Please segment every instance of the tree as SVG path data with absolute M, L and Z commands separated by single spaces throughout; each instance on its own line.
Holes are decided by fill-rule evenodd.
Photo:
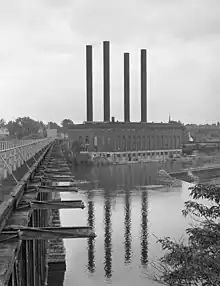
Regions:
M 68 128 L 69 125 L 73 125 L 74 124 L 72 120 L 70 119 L 64 119 L 61 123 L 61 124 L 64 128 Z
M 2 117 L 0 120 L 0 128 L 4 128 L 6 125 L 6 123 L 4 119 Z
M 61 127 L 55 122 L 48 122 L 47 127 L 50 127 L 50 129 L 55 129 L 59 130 Z
M 36 121 L 32 119 L 29 117 L 20 117 L 13 121 L 9 121 L 7 125 L 6 126 L 8 129 L 11 136 L 15 136 L 20 139 L 29 136 L 33 136 L 33 135 L 38 137 L 43 136 L 43 131 L 45 128 L 45 126 L 43 122 L 41 121 Z
M 201 218 L 201 221 L 197 221 L 197 225 L 191 227 L 186 230 L 188 237 L 188 241 L 186 244 L 182 241 L 178 243 L 173 241 L 168 237 L 157 241 L 162 244 L 162 248 L 166 253 L 157 263 L 153 263 L 154 267 L 160 272 L 153 279 L 165 285 L 199 285 L 206 286 L 215 285 L 220 285 L 220 202 L 220 186 L 210 185 L 211 186 L 199 184 L 191 188 L 191 192 L 190 196 L 195 200 L 201 199 L 205 199 L 209 201 L 208 206 L 199 203 L 195 201 L 186 201 L 183 213 L 184 216 L 191 215 Z
M 19 128 L 19 124 L 18 126 L 17 122 L 13 121 L 9 121 L 7 124 L 7 128 L 9 132 L 10 136 L 16 136 L 18 132 Z

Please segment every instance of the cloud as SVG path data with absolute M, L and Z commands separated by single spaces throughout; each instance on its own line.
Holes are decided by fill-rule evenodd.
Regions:
M 93 44 L 94 65 L 94 115 L 96 120 L 101 120 L 103 116 L 102 109 L 102 40 L 111 40 L 111 113 L 118 119 L 123 119 L 123 51 L 130 51 L 131 71 L 131 116 L 133 120 L 140 120 L 140 48 L 148 48 L 148 100 L 149 120 L 158 121 L 167 120 L 169 111 L 176 119 L 187 121 L 219 121 L 217 106 L 219 99 L 220 86 L 218 78 L 220 62 L 220 2 L 216 0 L 195 0 L 191 1 L 169 0 L 116 0 L 109 1 L 99 0 L 94 1 L 84 0 L 20 0 L 0 1 L 0 35 L 1 39 L 0 54 L 0 116 L 8 120 L 15 116 L 22 116 L 27 115 L 47 121 L 52 120 L 60 122 L 64 118 L 69 117 L 78 122 L 85 120 L 85 44 Z

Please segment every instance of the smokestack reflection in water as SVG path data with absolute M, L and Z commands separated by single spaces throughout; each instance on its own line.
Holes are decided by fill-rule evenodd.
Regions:
M 111 233 L 112 231 L 111 226 L 112 228 L 111 217 L 112 214 L 111 209 L 111 202 L 109 197 L 108 194 L 105 196 L 104 207 L 104 232 L 105 230 L 104 237 L 104 252 L 105 250 L 104 265 L 105 275 L 107 278 L 111 278 L 112 276 L 112 240 Z
M 95 271 L 95 239 L 93 238 L 89 238 L 88 241 L 88 264 L 87 269 L 88 267 L 89 272 L 94 273 Z M 91 190 L 90 191 L 88 195 L 88 226 L 92 228 L 94 231 L 95 223 L 94 206 L 93 198 L 93 194 Z
M 124 209 L 125 213 L 124 230 L 125 248 L 125 263 L 130 263 L 131 261 L 132 252 L 131 245 L 132 240 L 131 229 L 131 200 L 130 191 L 127 187 L 126 189 L 125 198 L 125 204 Z
M 141 195 L 141 262 L 142 266 L 147 266 L 148 260 L 148 236 L 147 227 L 148 219 L 147 215 L 148 207 L 148 193 L 147 191 L 143 191 Z

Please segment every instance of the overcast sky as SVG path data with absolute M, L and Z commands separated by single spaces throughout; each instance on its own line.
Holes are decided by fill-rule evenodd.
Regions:
M 123 52 L 130 52 L 131 70 L 131 120 L 140 121 L 140 49 L 145 47 L 148 51 L 148 121 L 167 121 L 169 113 L 173 119 L 185 122 L 217 122 L 220 118 L 220 0 L 214 0 L 61 0 L 0 0 L 0 116 L 8 120 L 14 119 L 19 116 L 29 116 L 39 120 L 60 122 L 63 118 L 70 118 L 75 122 L 80 122 L 86 120 L 85 65 L 85 44 L 92 44 L 94 53 L 94 120 L 103 120 L 102 55 L 102 40 L 109 40 L 111 44 L 111 116 L 115 116 L 119 120 L 123 120 Z

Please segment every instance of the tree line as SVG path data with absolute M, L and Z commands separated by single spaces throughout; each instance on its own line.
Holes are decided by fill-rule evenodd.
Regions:
M 52 122 L 45 123 L 42 121 L 37 121 L 29 117 L 18 117 L 16 120 L 12 121 L 13 120 L 6 122 L 2 117 L 0 120 L 0 129 L 7 129 L 10 137 L 18 139 L 33 139 L 42 138 L 47 136 L 47 131 L 46 131 L 48 127 L 51 129 L 56 129 L 59 131 L 57 132 L 68 129 L 68 126 L 74 124 L 72 120 L 70 119 L 63 119 L 60 125 L 55 122 L 50 121 Z

